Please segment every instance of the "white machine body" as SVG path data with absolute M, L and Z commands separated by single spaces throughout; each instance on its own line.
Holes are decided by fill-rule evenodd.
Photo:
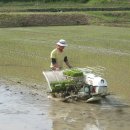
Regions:
M 94 75 L 96 74 L 88 73 L 84 73 L 84 77 L 85 83 L 91 86 L 91 89 L 92 93 L 104 95 L 108 94 L 107 93 L 107 82 L 104 78 Z

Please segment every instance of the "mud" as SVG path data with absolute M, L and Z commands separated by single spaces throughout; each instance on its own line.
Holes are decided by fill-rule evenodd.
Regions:
M 115 130 L 120 129 L 129 130 L 130 125 L 129 122 L 130 118 L 129 101 L 125 101 L 119 97 L 115 96 L 117 95 L 112 95 L 99 102 L 93 104 L 89 104 L 82 102 L 64 103 L 58 100 L 59 99 L 48 98 L 48 96 L 46 92 L 46 90 L 42 89 L 43 90 L 38 89 L 39 86 L 35 84 L 29 87 L 27 87 L 28 85 L 19 81 L 10 81 L 0 80 L 0 130 L 11 130 L 9 129 L 18 130 L 73 130 Z
M 130 126 L 129 122 L 130 118 L 130 116 L 129 105 L 121 102 L 117 97 L 111 96 L 109 98 L 104 100 L 101 102 L 94 104 L 87 104 L 82 102 L 68 104 L 60 103 L 60 106 L 58 102 L 54 102 L 52 107 L 51 110 L 52 111 L 51 113 L 53 121 L 53 129 L 56 130 L 116 130 L 120 128 L 126 130 L 128 130 Z
M 9 82 L 1 80 L 0 83 L 0 130 L 51 130 L 52 128 L 52 120 L 48 115 L 48 109 L 50 106 L 51 105 L 47 98 L 46 94 L 39 92 L 36 89 L 32 88 L 30 89 L 24 86 L 25 85 L 20 85 L 20 82 L 15 83 L 13 82 Z

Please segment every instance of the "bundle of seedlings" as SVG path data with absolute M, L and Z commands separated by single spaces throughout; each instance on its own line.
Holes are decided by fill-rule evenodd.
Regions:
M 83 72 L 81 70 L 77 69 L 67 69 L 63 71 L 63 74 L 67 76 L 74 77 L 82 77 L 83 76 Z
M 51 82 L 51 84 L 50 85 L 53 93 L 58 92 L 58 93 L 67 91 L 67 89 L 68 91 L 71 86 L 75 86 L 75 82 L 72 80 L 62 80 L 64 81 L 59 81 Z
M 63 73 L 66 77 L 68 79 L 72 80 L 76 82 L 82 82 L 83 80 L 83 72 L 80 70 L 75 68 L 73 69 L 67 69 L 63 71 Z

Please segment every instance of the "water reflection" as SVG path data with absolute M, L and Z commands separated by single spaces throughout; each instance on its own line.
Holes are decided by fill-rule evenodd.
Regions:
M 37 94 L 34 95 L 32 91 L 32 90 L 27 89 L 22 86 L 16 85 L 11 86 L 10 84 L 6 85 L 0 81 L 0 130 L 41 130 L 51 130 L 52 128 L 52 120 L 49 118 L 48 113 L 48 109 L 50 106 L 46 98 L 42 96 L 42 97 Z
M 59 101 L 52 101 L 52 108 L 50 108 L 50 115 L 53 121 L 53 130 L 113 130 L 120 129 L 120 127 L 122 127 L 126 130 L 129 130 L 130 125 L 129 122 L 130 118 L 130 114 L 129 105 L 122 102 L 116 97 L 114 96 L 110 96 L 110 97 L 97 104 L 89 104 L 81 102 L 71 103 L 63 103 Z

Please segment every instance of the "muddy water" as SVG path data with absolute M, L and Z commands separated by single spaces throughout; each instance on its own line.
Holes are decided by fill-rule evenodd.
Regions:
M 48 100 L 45 95 L 42 95 L 38 94 L 38 90 L 36 93 L 32 88 L 31 90 L 26 88 L 24 88 L 24 86 L 19 84 L 15 84 L 10 82 L 6 83 L 1 80 L 0 83 L 0 130 L 44 130 L 51 130 L 52 128 L 52 120 L 48 115 L 48 109 L 50 106 L 50 102 L 49 104 Z
M 97 104 L 89 104 L 83 103 L 67 104 L 61 103 L 60 106 L 58 102 L 54 102 L 51 111 L 51 113 L 53 121 L 53 128 L 56 130 L 98 130 L 117 130 L 120 128 L 125 130 L 129 130 L 130 125 L 129 123 L 130 117 L 129 106 L 128 108 L 127 104 L 122 104 L 119 100 L 114 97 L 110 97 L 110 98 L 106 100 L 110 100 L 108 101 L 102 101 L 101 103 Z M 113 99 L 115 100 L 113 103 Z
M 119 128 L 125 130 L 129 130 L 130 124 L 129 122 L 130 118 L 130 112 L 129 105 L 130 103 L 123 100 L 122 98 L 115 95 L 112 95 L 108 97 L 100 102 L 93 104 L 88 104 L 84 102 L 63 103 L 59 99 L 55 99 L 49 98 L 48 97 L 44 90 L 39 91 L 38 87 L 40 86 L 36 85 L 32 85 L 30 89 L 25 83 L 13 81 L 7 81 L 7 78 L 6 81 L 1 79 L 0 84 L 0 130 L 11 130 L 9 129 L 18 130 L 54 130 L 118 130 Z M 45 87 L 44 85 L 43 88 Z
M 125 130 L 129 130 L 130 126 L 130 102 L 129 93 L 130 95 L 129 79 L 130 73 L 129 64 L 127 61 L 130 57 L 120 57 L 120 61 L 118 56 L 116 57 L 108 58 L 109 62 L 105 61 L 105 65 L 102 61 L 101 63 L 105 68 L 104 75 L 108 82 L 109 89 L 113 94 L 101 102 L 94 104 L 88 104 L 83 102 L 69 103 L 67 104 L 55 99 L 48 99 L 46 91 L 47 85 L 41 73 L 43 69 L 37 68 L 34 66 L 17 66 L 17 64 L 8 65 L 4 65 L 0 67 L 1 71 L 1 77 L 6 80 L 0 82 L 0 130 L 11 130 L 9 129 L 18 130 L 62 130 L 117 130 L 121 129 Z M 114 62 L 110 61 L 114 59 Z M 28 81 L 28 84 L 25 82 Z M 103 60 L 103 56 L 99 56 L 102 57 Z

